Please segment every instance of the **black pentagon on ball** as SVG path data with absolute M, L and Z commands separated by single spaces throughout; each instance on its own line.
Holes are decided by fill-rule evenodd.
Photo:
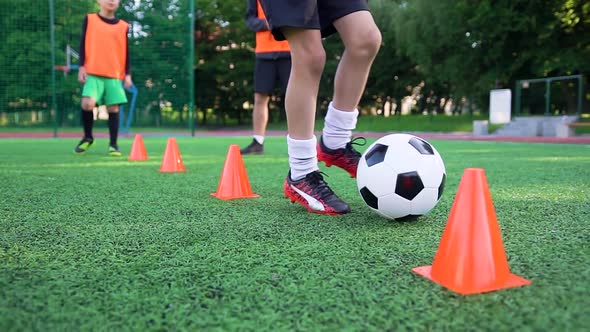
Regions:
M 375 144 L 365 155 L 365 159 L 369 167 L 382 162 L 384 161 L 385 157 L 388 147 L 387 145 L 379 144 Z
M 378 199 L 367 187 L 363 187 L 360 191 L 360 193 L 362 197 L 366 204 L 374 209 L 378 209 Z
M 410 139 L 409 144 L 415 148 L 420 154 L 427 155 L 434 155 L 434 151 L 431 145 L 427 142 L 417 137 L 414 137 Z
M 446 174 L 443 174 L 442 180 L 441 183 L 438 188 L 438 196 L 437 200 L 441 200 L 440 199 L 444 190 L 446 179 Z
M 424 188 L 424 186 L 417 172 L 413 171 L 413 172 L 402 173 L 398 174 L 396 184 L 395 193 L 400 196 L 408 200 L 414 199 Z

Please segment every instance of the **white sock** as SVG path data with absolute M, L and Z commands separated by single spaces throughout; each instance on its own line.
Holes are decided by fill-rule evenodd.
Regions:
M 257 141 L 258 143 L 262 145 L 264 142 L 264 136 L 258 135 L 253 135 L 253 139 Z
M 287 136 L 288 151 L 291 174 L 291 180 L 296 181 L 303 178 L 308 174 L 319 169 L 317 163 L 317 153 L 316 148 L 317 140 L 315 136 L 307 140 L 297 140 Z
M 322 141 L 327 148 L 332 149 L 340 149 L 345 147 L 348 142 L 350 142 L 352 135 L 352 130 L 355 129 L 359 112 L 356 108 L 353 112 L 342 111 L 333 107 L 332 101 L 329 105 L 328 111 L 325 118 L 325 122 L 322 135 Z

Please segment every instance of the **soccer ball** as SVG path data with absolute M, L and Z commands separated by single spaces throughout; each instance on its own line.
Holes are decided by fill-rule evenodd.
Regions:
M 362 155 L 357 171 L 357 186 L 360 194 L 367 206 L 380 215 L 384 217 L 392 219 L 411 220 L 427 213 L 437 204 L 443 192 L 446 179 L 446 173 L 443 161 L 437 150 L 428 142 L 418 137 L 407 134 L 391 134 L 381 138 L 368 147 Z

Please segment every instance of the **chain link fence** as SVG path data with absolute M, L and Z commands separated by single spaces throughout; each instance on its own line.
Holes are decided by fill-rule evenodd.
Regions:
M 83 20 L 86 14 L 100 11 L 96 1 L 77 1 L 55 0 L 44 1 L 0 0 L 3 9 L 0 13 L 0 66 L 0 127 L 52 127 L 59 128 L 79 126 L 82 84 L 77 81 L 78 55 Z M 129 36 L 129 46 L 132 76 L 136 90 L 136 102 L 133 106 L 133 116 L 128 123 L 142 126 L 180 126 L 188 128 L 194 107 L 194 70 L 193 65 L 194 53 L 194 1 L 184 0 L 127 0 L 122 2 L 116 16 L 130 23 Z M 124 108 L 125 117 L 129 116 L 132 104 L 128 103 Z M 98 108 L 96 114 L 98 119 L 103 118 L 102 109 Z M 133 93 L 129 91 L 128 100 L 133 100 Z

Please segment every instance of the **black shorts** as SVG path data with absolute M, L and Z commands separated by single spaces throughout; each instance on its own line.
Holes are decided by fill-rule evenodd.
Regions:
M 257 58 L 255 63 L 254 78 L 254 82 L 255 92 L 259 93 L 272 94 L 276 86 L 276 82 L 280 84 L 279 87 L 283 95 L 286 90 L 290 74 L 291 66 L 291 58 L 267 59 L 261 59 Z
M 288 27 L 310 29 L 319 29 L 323 38 L 336 32 L 333 22 L 338 19 L 356 11 L 368 10 L 367 0 L 261 0 L 262 5 L 273 34 L 276 40 L 286 40 L 280 28 Z

